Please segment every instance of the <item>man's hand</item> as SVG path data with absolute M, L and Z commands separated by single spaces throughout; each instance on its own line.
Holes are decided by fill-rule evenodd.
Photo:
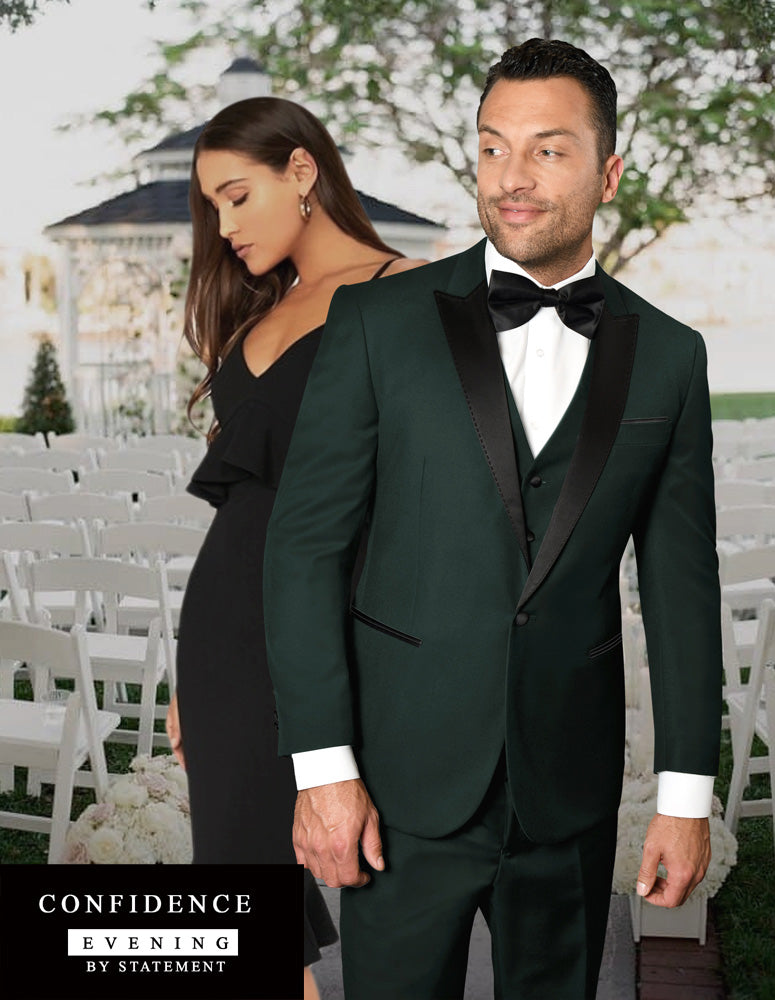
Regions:
M 703 878 L 707 870 L 711 858 L 709 823 L 708 819 L 680 818 L 656 814 L 649 825 L 645 840 L 641 867 L 638 875 L 637 892 L 652 904 L 667 907 L 674 907 L 683 903 Z M 660 861 L 667 872 L 667 878 L 656 876 Z
M 329 887 L 364 886 L 370 879 L 369 874 L 359 868 L 358 845 L 360 841 L 364 857 L 370 866 L 377 870 L 384 870 L 378 814 L 361 779 L 352 779 L 300 790 L 297 797 L 293 833 L 293 842 L 297 861 L 307 867 L 316 878 L 322 878 Z

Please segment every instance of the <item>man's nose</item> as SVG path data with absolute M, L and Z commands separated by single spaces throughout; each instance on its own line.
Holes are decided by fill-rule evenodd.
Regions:
M 526 190 L 532 190 L 535 186 L 535 175 L 529 159 L 524 157 L 509 156 L 503 166 L 499 181 L 502 189 L 506 194 L 511 194 Z

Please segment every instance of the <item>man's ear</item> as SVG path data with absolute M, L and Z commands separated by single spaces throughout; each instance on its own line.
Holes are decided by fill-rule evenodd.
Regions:
M 603 189 L 601 199 L 602 203 L 610 202 L 616 195 L 624 166 L 622 158 L 616 154 L 611 154 L 605 162 L 603 170 Z

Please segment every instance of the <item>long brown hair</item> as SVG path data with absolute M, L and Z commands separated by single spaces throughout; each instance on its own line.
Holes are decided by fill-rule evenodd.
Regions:
M 212 381 L 220 363 L 245 331 L 258 323 L 282 298 L 294 282 L 297 271 L 288 257 L 264 275 L 251 275 L 230 250 L 227 241 L 220 236 L 217 211 L 203 196 L 196 172 L 197 157 L 204 150 L 229 150 L 281 172 L 285 170 L 293 150 L 302 146 L 315 160 L 319 174 L 313 189 L 323 210 L 343 232 L 375 250 L 402 256 L 380 239 L 364 210 L 351 183 L 335 143 L 321 122 L 303 107 L 288 100 L 271 97 L 258 97 L 239 101 L 221 110 L 206 124 L 195 143 L 189 197 L 193 231 L 193 252 L 185 305 L 184 334 L 193 351 L 206 365 L 207 373 L 195 389 L 188 404 L 189 419 L 195 404 L 209 394 Z M 215 423 L 207 436 L 210 440 L 217 430 Z

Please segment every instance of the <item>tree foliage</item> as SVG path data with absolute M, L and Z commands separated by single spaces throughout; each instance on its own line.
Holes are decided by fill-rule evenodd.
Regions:
M 22 413 L 16 425 L 17 432 L 32 434 L 39 431 L 46 432 L 53 431 L 59 434 L 68 433 L 76 430 L 71 407 L 66 398 L 65 390 L 61 377 L 54 344 L 48 336 L 42 336 L 40 340 L 24 395 Z
M 60 2 L 70 3 L 70 0 L 0 0 L 0 28 L 4 25 L 15 31 L 20 27 L 31 25 L 38 14 L 43 3 Z
M 731 212 L 735 205 L 775 193 L 775 99 L 772 86 L 774 0 L 624 0 L 537 0 L 532 5 L 508 0 L 302 0 L 234 0 L 223 6 L 199 0 L 175 0 L 191 21 L 191 34 L 173 44 L 159 43 L 160 72 L 115 110 L 101 113 L 110 124 L 143 128 L 201 121 L 204 89 L 189 93 L 178 76 L 194 54 L 205 47 L 228 46 L 232 52 L 251 53 L 272 77 L 275 93 L 300 101 L 323 116 L 338 140 L 392 146 L 415 162 L 440 161 L 470 195 L 475 191 L 475 112 L 486 70 L 507 47 L 535 36 L 563 38 L 581 46 L 610 69 L 619 89 L 619 149 L 627 165 L 618 198 L 603 210 L 601 259 L 612 272 L 681 220 L 704 195 L 726 201 Z

